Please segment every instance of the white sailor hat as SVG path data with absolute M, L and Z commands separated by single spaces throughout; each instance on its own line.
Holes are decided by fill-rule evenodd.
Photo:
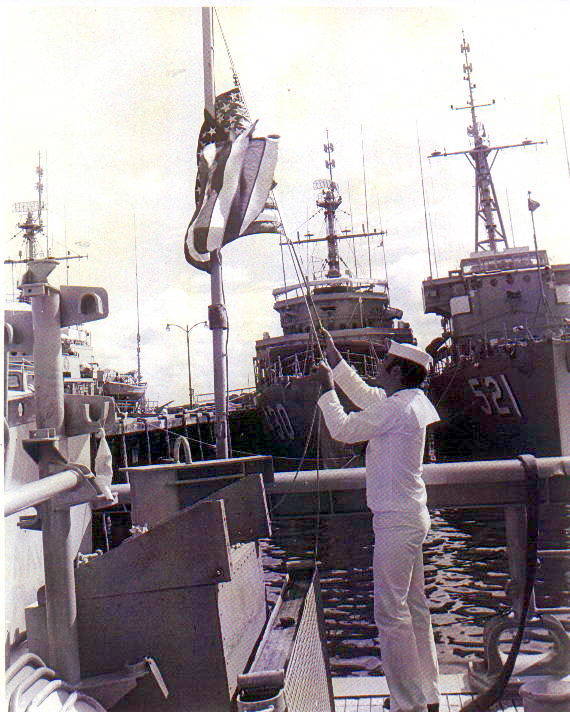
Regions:
M 416 363 L 428 370 L 432 363 L 432 359 L 430 355 L 421 349 L 413 345 L 400 343 L 392 340 L 389 347 L 388 354 Z

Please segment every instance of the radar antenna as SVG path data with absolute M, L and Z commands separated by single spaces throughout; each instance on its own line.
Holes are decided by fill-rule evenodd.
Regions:
M 534 145 L 546 142 L 525 140 L 520 143 L 500 146 L 490 146 L 483 124 L 477 121 L 476 108 L 495 105 L 495 100 L 484 104 L 475 104 L 474 97 L 475 84 L 472 80 L 472 65 L 469 59 L 470 47 L 463 34 L 461 49 L 464 59 L 463 69 L 464 79 L 468 83 L 469 97 L 466 106 L 450 107 L 454 110 L 469 109 L 471 116 L 471 124 L 467 129 L 467 133 L 473 141 L 473 148 L 449 153 L 436 151 L 432 153 L 430 157 L 457 155 L 465 155 L 473 166 L 475 171 L 475 251 L 496 251 L 501 248 L 505 249 L 509 247 L 496 193 L 491 173 L 491 168 L 499 150 L 522 146 Z M 485 230 L 485 236 L 479 236 L 479 224 L 481 220 Z
M 18 228 L 24 231 L 23 237 L 25 246 L 24 255 L 20 254 L 20 259 L 8 259 L 4 260 L 4 264 L 24 264 L 42 257 L 38 250 L 38 235 L 43 232 L 44 225 L 42 219 L 42 213 L 45 208 L 43 201 L 43 190 L 44 186 L 42 181 L 44 173 L 44 170 L 41 164 L 41 157 L 38 153 L 38 164 L 36 168 L 38 179 L 35 187 L 36 187 L 38 198 L 33 201 L 18 202 L 14 204 L 14 212 L 27 214 L 25 220 L 18 224 Z M 84 255 L 70 255 L 68 251 L 65 256 L 59 257 L 55 257 L 49 254 L 49 244 L 46 251 L 46 257 L 60 261 L 62 260 L 83 259 Z

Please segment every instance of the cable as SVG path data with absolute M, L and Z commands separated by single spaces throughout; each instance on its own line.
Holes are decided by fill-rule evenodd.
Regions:
M 318 409 L 318 402 L 316 402 L 308 435 L 307 436 L 304 447 L 304 450 L 296 472 L 293 478 L 292 482 L 295 482 L 298 476 L 305 458 L 308 448 L 314 425 Z M 269 510 L 269 514 L 271 514 L 277 509 L 289 495 L 291 493 L 285 493 Z M 318 448 L 318 441 L 317 443 L 317 450 Z M 319 390 L 319 396 L 320 394 L 320 388 Z
M 526 496 L 527 530 L 526 553 L 526 573 L 522 607 L 517 630 L 512 642 L 510 651 L 500 672 L 491 687 L 461 708 L 460 712 L 484 712 L 492 707 L 502 697 L 514 668 L 523 638 L 526 621 L 530 606 L 535 581 L 537 565 L 539 522 L 539 500 L 540 502 L 538 471 L 536 460 L 532 455 L 522 455 L 517 458 L 521 461 L 526 477 Z
M 320 457 L 321 413 L 319 408 L 317 427 L 317 457 L 316 480 L 317 513 L 315 525 L 314 559 L 315 566 L 317 565 L 318 557 L 319 540 L 320 532 L 320 476 L 319 463 Z
M 232 457 L 231 435 L 228 421 L 229 417 L 229 359 L 228 354 L 229 332 L 229 320 L 227 316 L 227 309 L 226 312 L 227 327 L 226 332 L 225 358 L 226 380 L 225 410 L 226 416 L 228 450 L 229 457 Z M 225 310 L 225 291 L 223 277 L 223 268 L 222 253 L 220 249 L 219 253 L 220 267 L 220 278 L 222 293 L 222 298 Z

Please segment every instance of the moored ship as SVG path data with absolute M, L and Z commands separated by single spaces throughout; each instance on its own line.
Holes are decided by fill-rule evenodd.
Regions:
M 309 235 L 287 243 L 293 252 L 298 244 L 326 242 L 327 252 L 322 271 L 311 280 L 302 275 L 298 259 L 297 283 L 274 289 L 274 308 L 279 314 L 283 335 L 272 337 L 266 333 L 256 344 L 255 371 L 258 410 L 262 413 L 264 431 L 271 440 L 271 453 L 276 459 L 278 469 L 290 469 L 296 459 L 302 467 L 314 467 L 315 459 L 329 467 L 363 464 L 359 449 L 334 441 L 317 417 L 318 384 L 311 379 L 311 371 L 321 357 L 320 347 L 315 337 L 315 328 L 320 325 L 329 330 L 345 359 L 366 379 L 374 377 L 383 341 L 388 338 L 404 343 L 417 343 L 408 322 L 402 321 L 403 311 L 390 305 L 388 281 L 372 278 L 372 265 L 369 252 L 369 278 L 359 277 L 342 258 L 339 249 L 342 240 L 382 238 L 383 231 L 366 231 L 356 234 L 348 230 L 339 230 L 336 213 L 342 201 L 338 185 L 333 179 L 331 153 L 334 147 L 327 141 L 325 148 L 328 158 L 329 179 L 315 181 L 313 186 L 317 193 L 316 205 L 324 216 L 325 237 Z M 351 404 L 340 394 L 346 407 Z
M 518 144 L 495 146 L 488 143 L 483 125 L 477 121 L 469 46 L 464 38 L 461 50 L 465 58 L 464 73 L 469 89 L 467 106 L 472 118 L 467 131 L 473 142 L 472 148 L 451 153 L 434 152 L 431 157 L 465 154 L 475 168 L 476 211 L 475 251 L 461 261 L 458 269 L 441 278 L 427 278 L 422 285 L 425 312 L 442 316 L 443 333 L 428 347 L 434 357 L 434 369 L 429 383 L 432 399 L 442 417 L 442 423 L 433 431 L 437 460 L 499 459 L 527 452 L 537 456 L 564 455 L 570 453 L 570 264 L 551 265 L 546 251 L 538 248 L 534 223 L 534 212 L 540 205 L 529 196 L 528 205 L 532 222 L 534 247 L 510 247 L 504 226 L 490 169 L 495 156 L 502 149 L 533 145 L 539 142 L 526 140 Z
M 113 397 L 123 413 L 135 413 L 144 409 L 147 383 L 142 380 L 140 373 L 140 337 L 137 335 L 137 370 L 124 373 L 111 369 L 100 368 L 94 357 L 90 331 L 70 321 L 61 332 L 62 364 L 65 393 L 73 395 L 104 395 Z M 18 224 L 23 243 L 18 259 L 5 259 L 4 264 L 26 269 L 30 264 L 45 257 L 57 262 L 81 259 L 82 255 L 73 255 L 67 250 L 65 256 L 55 257 L 50 254 L 49 243 L 44 254 L 39 245 L 39 237 L 45 232 L 42 214 L 45 208 L 43 200 L 43 169 L 39 161 L 36 170 L 39 179 L 36 184 L 37 200 L 17 203 L 14 210 L 26 213 L 26 218 Z M 33 346 L 32 341 L 18 344 L 18 348 L 13 353 L 8 349 L 6 353 L 8 378 L 7 389 L 8 393 L 15 396 L 33 392 L 35 376 L 32 354 Z M 23 293 L 16 299 L 13 292 L 5 304 L 5 321 L 14 325 L 9 328 L 11 338 L 25 333 L 32 319 L 29 294 Z M 82 312 L 94 306 L 87 301 L 81 305 Z M 78 288 L 63 286 L 64 290 L 70 293 Z

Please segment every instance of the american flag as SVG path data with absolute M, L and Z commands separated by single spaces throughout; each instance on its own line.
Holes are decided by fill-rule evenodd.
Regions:
M 232 131 L 234 136 L 249 128 L 250 122 L 247 116 L 247 110 L 242 100 L 239 89 L 235 88 L 217 96 L 215 100 L 215 119 L 205 108 L 204 113 L 204 120 L 199 134 L 196 154 L 197 164 L 200 165 L 200 159 L 206 146 L 213 144 L 220 144 L 231 139 Z M 204 187 L 201 183 L 200 173 L 197 175 L 195 190 L 196 205 L 200 201 Z
M 205 110 L 205 118 L 199 134 L 197 150 L 198 167 L 195 190 L 196 209 L 186 232 L 184 247 L 187 261 L 199 269 L 210 271 L 210 252 L 243 235 L 265 232 L 278 232 L 282 229 L 275 210 L 268 209 L 268 195 L 274 185 L 273 174 L 277 157 L 277 137 L 253 138 L 252 134 L 255 127 L 249 120 L 239 89 L 235 88 L 216 97 L 214 118 Z

